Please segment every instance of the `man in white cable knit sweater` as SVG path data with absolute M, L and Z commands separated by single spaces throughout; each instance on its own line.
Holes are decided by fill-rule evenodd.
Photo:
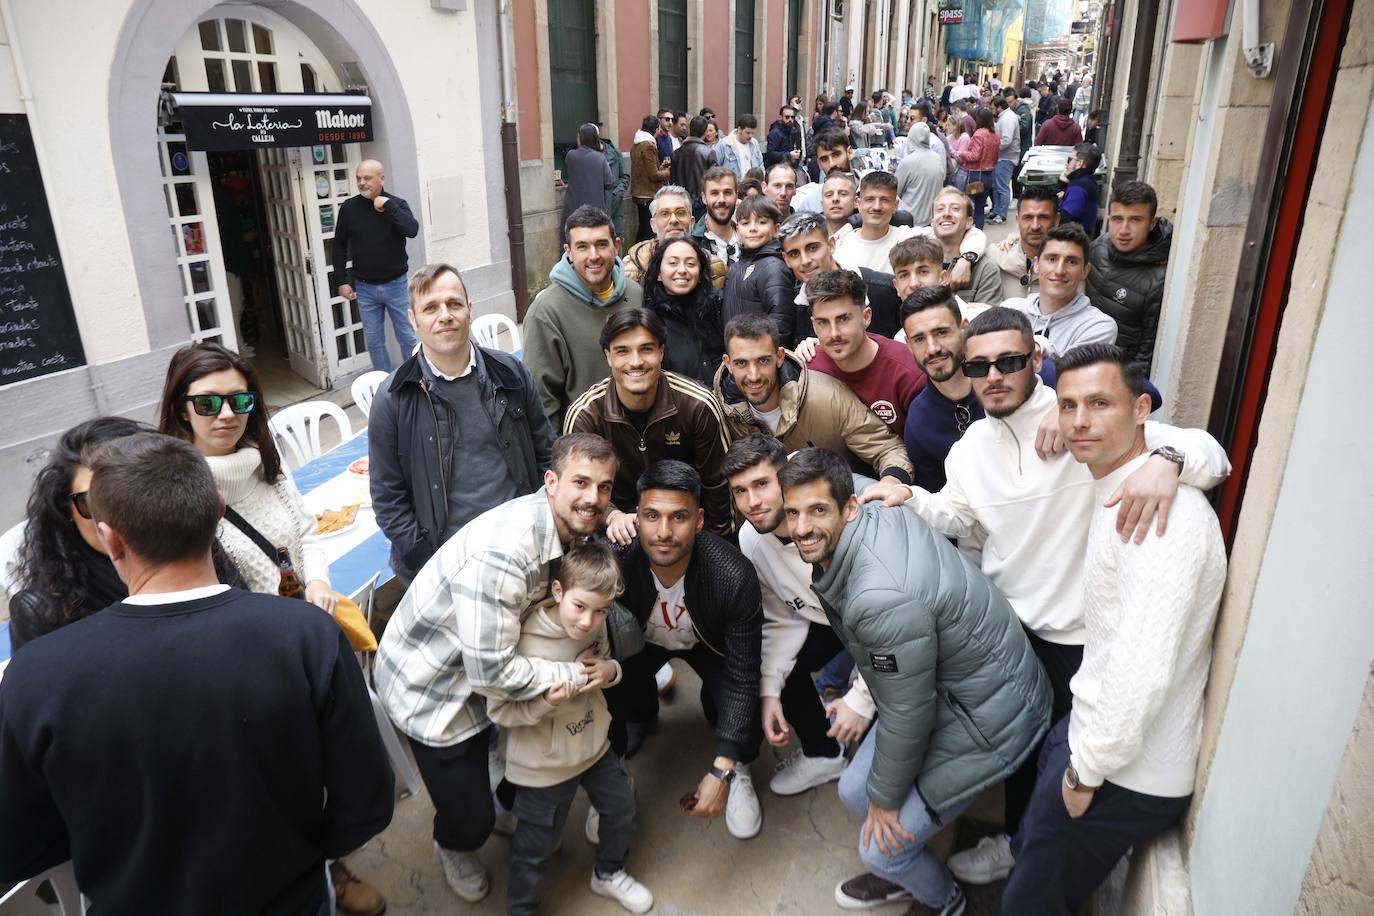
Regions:
M 963 370 L 985 412 L 950 449 L 945 463 L 947 482 L 938 494 L 920 488 L 886 487 L 888 501 L 903 500 L 931 526 L 949 537 L 983 537 L 982 569 L 1011 602 L 1051 682 L 1054 698 L 1052 722 L 1067 716 L 1072 700 L 1069 683 L 1080 666 L 1085 638 L 1083 585 L 1090 519 L 1106 501 L 1121 508 L 1112 512 L 1118 531 L 1140 543 L 1156 524 L 1163 530 L 1179 485 L 1208 489 L 1223 480 L 1231 469 L 1225 452 L 1206 431 L 1179 429 L 1153 422 L 1145 424 L 1143 436 L 1152 454 L 1120 482 L 1111 499 L 1096 494 L 1091 473 L 1057 445 L 1047 447 L 1046 418 L 1058 439 L 1056 393 L 1038 378 L 1041 360 L 1028 317 L 1012 308 L 992 308 L 975 317 L 965 329 Z M 962 882 L 982 885 L 1005 878 L 1013 865 L 1010 843 L 1035 787 L 1034 755 L 1006 782 L 1004 835 L 983 838 L 976 847 L 951 855 L 948 866 Z M 885 488 L 873 487 L 874 498 Z
M 1082 665 L 1071 683 L 1072 711 L 1053 728 L 1042 755 L 1040 778 L 1013 845 L 1015 864 L 1001 907 L 1007 913 L 1072 914 L 1086 901 L 1126 851 L 1171 826 L 1189 807 L 1200 743 L 1204 691 L 1211 657 L 1211 637 L 1226 574 L 1226 558 L 1218 521 L 1200 489 L 1184 484 L 1178 488 L 1164 535 L 1151 531 L 1140 545 L 1125 544 L 1115 531 L 1115 512 L 1099 505 L 1124 479 L 1149 459 L 1143 426 L 1150 409 L 1141 370 L 1121 348 L 1095 343 L 1070 350 L 1058 363 L 1059 426 L 1073 456 L 1091 472 L 1099 504 L 1091 518 L 1084 579 L 1085 644 Z

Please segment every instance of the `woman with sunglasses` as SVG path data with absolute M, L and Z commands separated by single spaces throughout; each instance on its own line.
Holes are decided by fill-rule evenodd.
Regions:
M 16 565 L 16 590 L 9 603 L 11 645 L 16 652 L 27 642 L 86 617 L 128 597 L 128 588 L 120 579 L 97 534 L 86 499 L 92 471 L 81 463 L 83 450 L 126 436 L 154 432 L 146 425 L 120 417 L 101 417 L 82 423 L 63 434 L 36 478 L 27 505 L 27 519 Z M 222 550 L 213 551 L 220 582 L 236 586 L 244 584 L 236 568 Z
M 332 614 L 336 601 L 328 577 L 328 564 L 316 533 L 316 519 L 306 506 L 284 466 L 269 429 L 262 390 L 252 366 L 240 356 L 217 344 L 203 343 L 181 349 L 171 358 L 158 417 L 160 431 L 191 443 L 204 454 L 226 505 L 226 518 L 219 523 L 218 540 L 243 575 L 250 591 L 278 595 L 282 570 L 260 542 L 286 549 L 298 578 L 305 583 L 305 599 Z

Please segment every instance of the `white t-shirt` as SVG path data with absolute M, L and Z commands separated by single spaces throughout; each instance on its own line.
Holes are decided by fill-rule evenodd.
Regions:
M 749 143 L 745 143 L 740 140 L 735 132 L 731 131 L 730 140 L 736 151 L 740 165 L 740 175 L 752 168 L 752 141 Z
M 698 641 L 691 618 L 685 605 L 685 576 L 679 578 L 673 586 L 665 587 L 651 570 L 657 593 L 657 603 L 645 624 L 645 637 L 647 641 L 672 651 L 691 649 Z
M 834 253 L 834 259 L 841 267 L 854 271 L 862 267 L 888 274 L 893 273 L 888 254 L 899 242 L 916 234 L 915 227 L 905 227 L 889 226 L 887 233 L 880 239 L 875 241 L 864 239 L 859 230 L 847 233 L 837 242 Z
M 782 412 L 781 406 L 768 411 L 762 411 L 749 404 L 750 410 L 754 417 L 760 421 L 766 424 L 770 431 L 775 434 L 780 424 Z

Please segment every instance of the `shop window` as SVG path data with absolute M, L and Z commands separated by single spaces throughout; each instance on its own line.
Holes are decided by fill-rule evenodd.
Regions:
M 198 28 L 202 50 L 209 51 L 222 51 L 217 21 L 211 20 L 199 23 Z
M 183 182 L 175 184 L 175 193 L 177 205 L 176 211 L 172 216 L 194 216 L 199 214 L 199 208 L 194 184 L 187 182 Z
M 189 271 L 191 292 L 195 294 L 208 292 L 211 288 L 211 282 L 209 272 L 209 264 L 205 261 L 200 261 L 189 265 Z
M 252 92 L 254 88 L 252 84 L 252 67 L 249 61 L 235 59 L 232 63 L 234 78 L 235 92 Z
M 273 93 L 278 91 L 276 75 L 276 63 L 261 61 L 257 64 L 259 83 L 259 90 L 263 92 L 269 92 Z
M 224 22 L 227 36 L 228 50 L 233 53 L 248 53 L 245 24 L 242 20 L 234 19 L 226 19 Z
M 162 83 L 180 89 L 180 84 L 175 55 L 168 59 L 162 79 Z
M 269 55 L 273 53 L 272 33 L 269 29 L 261 25 L 255 24 L 252 27 L 255 49 L 258 54 Z
M 314 69 L 308 64 L 302 63 L 300 66 L 303 90 L 304 92 L 313 93 L 319 91 L 316 77 Z
M 215 299 L 202 299 L 196 301 L 194 306 L 197 325 L 197 330 L 212 330 L 216 328 L 218 323 L 215 308 Z
M 228 92 L 224 64 L 221 59 L 213 58 L 205 58 L 204 62 L 206 71 L 207 87 L 210 92 Z

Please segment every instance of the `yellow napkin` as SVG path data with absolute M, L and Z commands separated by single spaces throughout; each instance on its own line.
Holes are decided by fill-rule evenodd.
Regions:
M 337 603 L 333 616 L 345 634 L 354 651 L 375 652 L 378 648 L 378 643 L 358 605 L 350 599 L 336 593 Z

